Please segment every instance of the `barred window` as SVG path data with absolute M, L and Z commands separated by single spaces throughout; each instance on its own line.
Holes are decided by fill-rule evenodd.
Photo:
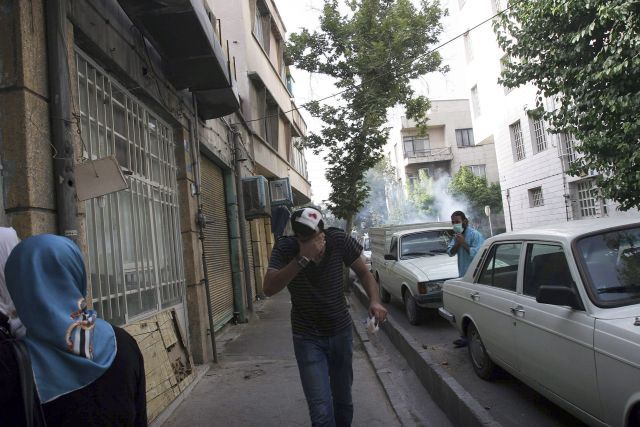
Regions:
M 525 158 L 526 156 L 524 145 L 523 137 L 520 120 L 519 120 L 514 123 L 510 125 L 510 132 L 513 152 L 514 160 L 519 161 Z
M 592 217 L 599 217 L 599 204 L 598 189 L 593 179 L 587 179 L 589 180 L 584 180 L 577 183 L 577 199 L 579 214 L 581 218 Z
M 529 189 L 528 191 L 529 195 L 530 207 L 539 207 L 544 205 L 543 193 L 541 187 L 535 187 L 537 188 Z
M 575 140 L 574 136 L 570 133 L 563 133 L 565 134 L 560 134 L 560 138 L 562 153 L 567 165 L 569 165 L 575 161 L 577 157 L 575 147 Z
M 116 324 L 126 323 L 134 316 L 159 310 L 182 302 L 185 283 L 183 268 L 176 175 L 175 146 L 171 128 L 88 58 L 85 54 L 78 50 L 75 55 L 77 74 L 77 106 L 79 110 L 82 138 L 84 142 L 83 158 L 93 159 L 114 155 L 123 169 L 129 172 L 128 189 L 85 202 L 88 251 L 87 263 L 88 283 L 94 307 L 102 317 Z
M 532 130 L 532 134 L 534 153 L 538 153 L 547 149 L 547 136 L 543 120 L 530 117 L 531 126 Z
M 475 145 L 473 132 L 473 128 L 467 128 L 465 129 L 457 129 L 455 130 L 457 146 L 460 147 L 469 147 Z

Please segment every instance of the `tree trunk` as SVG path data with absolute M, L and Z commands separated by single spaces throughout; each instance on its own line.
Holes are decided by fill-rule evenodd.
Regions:
M 344 267 L 343 281 L 344 289 L 345 294 L 351 294 L 351 284 L 349 278 L 349 267 Z M 346 223 L 345 232 L 350 238 L 353 225 L 353 215 L 351 215 L 346 219 Z

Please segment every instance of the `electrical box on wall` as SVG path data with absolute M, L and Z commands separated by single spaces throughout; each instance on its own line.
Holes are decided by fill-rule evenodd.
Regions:
M 258 175 L 259 176 L 254 176 L 242 178 L 243 198 L 244 204 L 245 218 L 249 220 L 258 218 L 271 217 L 271 208 L 269 190 L 269 184 L 265 177 Z
M 271 206 L 278 206 L 282 205 L 289 206 L 293 206 L 293 196 L 289 178 L 281 178 L 269 181 L 271 200 Z

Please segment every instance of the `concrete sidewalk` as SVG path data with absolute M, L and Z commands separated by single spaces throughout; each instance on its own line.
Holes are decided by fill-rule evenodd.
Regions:
M 163 426 L 310 426 L 307 408 L 294 355 L 291 337 L 289 293 L 285 290 L 273 297 L 256 303 L 254 308 L 257 318 L 247 324 L 234 326 L 220 338 L 219 363 L 212 366 L 191 392 L 169 417 Z M 355 412 L 353 426 L 400 426 L 399 421 L 382 387 L 357 335 L 354 332 L 354 379 L 353 392 Z

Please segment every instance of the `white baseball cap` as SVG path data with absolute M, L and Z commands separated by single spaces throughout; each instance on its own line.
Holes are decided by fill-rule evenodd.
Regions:
M 303 225 L 309 229 L 309 233 L 314 232 L 320 230 L 320 224 L 323 218 L 321 212 L 313 208 L 303 208 L 296 211 L 292 214 L 292 227 L 296 233 L 303 234 L 308 234 L 306 233 L 300 233 L 300 228 L 295 225 L 297 224 Z

